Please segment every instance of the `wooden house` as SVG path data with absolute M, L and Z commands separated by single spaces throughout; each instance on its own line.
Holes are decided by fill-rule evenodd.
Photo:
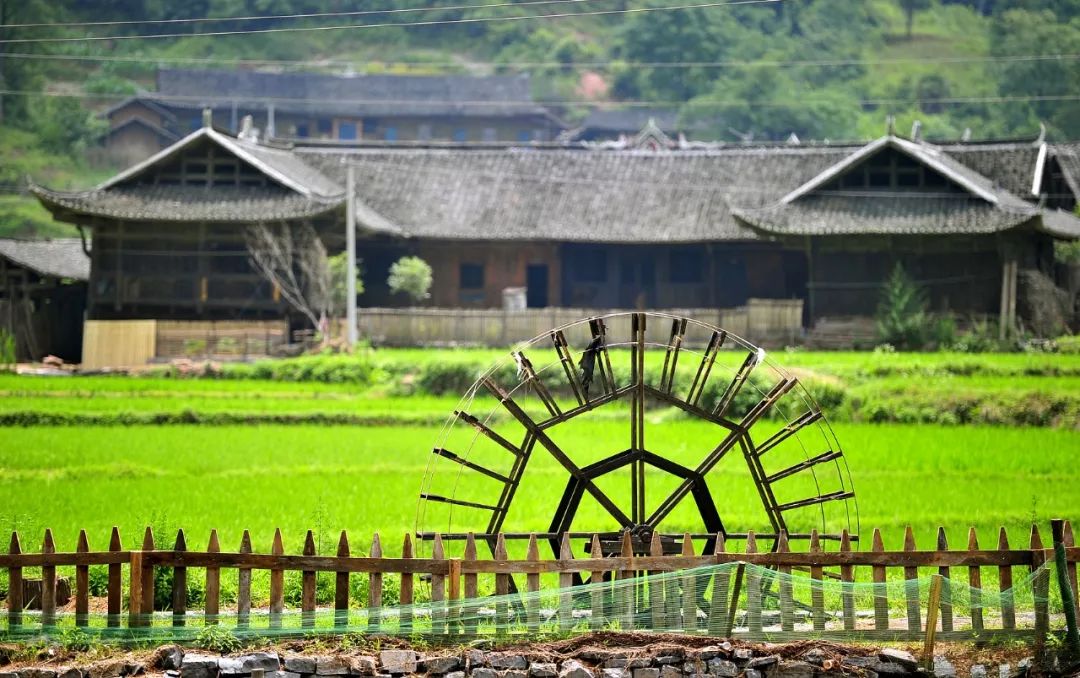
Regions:
M 824 317 L 873 315 L 883 281 L 898 261 L 929 290 L 933 310 L 1000 316 L 1013 323 L 1019 269 L 1054 276 L 1053 241 L 1080 238 L 1080 220 L 1072 213 L 1080 187 L 1080 144 L 1046 144 L 1042 139 L 994 143 L 935 144 L 888 135 L 867 144 L 724 146 L 644 138 L 640 147 L 582 144 L 480 149 L 465 147 L 381 148 L 270 144 L 233 136 L 207 125 L 93 190 L 67 193 L 34 186 L 34 192 L 55 217 L 93 231 L 88 316 L 92 319 L 261 319 L 288 316 L 288 307 L 250 266 L 244 243 L 244 227 L 257 223 L 311 223 L 332 251 L 344 243 L 346 167 L 355 167 L 356 223 L 364 275 L 363 306 L 406 306 L 409 300 L 391 294 L 385 283 L 390 265 L 404 254 L 416 254 L 432 264 L 435 282 L 428 305 L 452 308 L 498 308 L 506 287 L 525 287 L 529 307 L 628 308 L 732 308 L 754 299 L 802 299 L 808 328 Z
M 0 239 L 0 327 L 15 338 L 16 357 L 20 361 L 35 361 L 51 354 L 69 362 L 79 362 L 90 265 L 90 259 L 84 248 L 85 243 L 77 238 L 47 240 Z
M 126 99 L 104 112 L 110 127 L 104 142 L 112 157 L 134 163 L 149 156 L 202 126 L 202 110 L 212 108 L 214 125 L 233 134 L 239 133 L 241 120 L 249 114 L 264 137 L 271 138 L 352 143 L 402 143 L 413 142 L 484 143 L 549 141 L 565 126 L 544 107 L 534 102 L 528 75 L 503 76 L 333 75 L 306 73 L 275 73 L 241 70 L 158 69 L 155 90 Z

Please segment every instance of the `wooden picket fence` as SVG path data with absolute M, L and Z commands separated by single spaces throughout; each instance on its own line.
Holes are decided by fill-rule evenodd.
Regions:
M 536 534 L 530 538 L 525 559 L 509 559 L 503 534 L 489 541 L 466 538 L 462 558 L 447 557 L 443 538 L 435 536 L 430 557 L 416 557 L 411 536 L 405 535 L 400 557 L 386 557 L 377 533 L 367 556 L 351 556 L 348 535 L 342 531 L 335 556 L 317 556 L 313 534 L 308 532 L 301 555 L 287 555 L 278 529 L 269 553 L 255 553 L 246 530 L 237 552 L 222 552 L 216 530 L 212 531 L 205 551 L 190 550 L 182 529 L 171 548 L 159 549 L 148 527 L 139 550 L 125 549 L 115 527 L 107 551 L 91 551 L 85 532 L 80 532 L 76 552 L 56 552 L 51 530 L 46 530 L 40 553 L 23 552 L 19 533 L 13 533 L 8 554 L 0 554 L 0 567 L 8 570 L 7 631 L 11 636 L 57 625 L 57 567 L 75 568 L 74 624 L 85 627 L 90 621 L 89 567 L 108 567 L 107 626 L 113 628 L 138 628 L 153 624 L 183 626 L 189 621 L 187 591 L 189 568 L 205 568 L 204 624 L 215 624 L 227 619 L 220 607 L 222 570 L 235 570 L 238 584 L 235 610 L 228 611 L 239 629 L 249 628 L 252 616 L 252 571 L 269 571 L 269 628 L 280 628 L 283 613 L 285 572 L 302 572 L 301 630 L 315 626 L 317 572 L 334 572 L 334 626 L 350 627 L 350 576 L 368 576 L 367 623 L 376 630 L 383 605 L 384 577 L 398 577 L 401 624 L 411 620 L 415 578 L 429 578 L 432 606 L 431 635 L 462 639 L 477 633 L 476 617 L 455 618 L 460 611 L 479 608 L 478 577 L 493 576 L 496 597 L 518 590 L 539 591 L 541 574 L 557 575 L 560 590 L 570 589 L 576 575 L 591 576 L 593 582 L 628 579 L 640 573 L 682 573 L 682 591 L 704 592 L 708 584 L 694 568 L 731 563 L 742 566 L 711 569 L 712 587 L 706 616 L 698 616 L 698 597 L 681 594 L 678 582 L 637 593 L 637 610 L 616 611 L 622 629 L 645 617 L 647 628 L 759 639 L 814 636 L 853 639 L 919 639 L 925 633 L 917 580 L 929 573 L 966 579 L 972 590 L 971 600 L 941 602 L 937 638 L 954 640 L 1020 638 L 1042 644 L 1050 630 L 1048 570 L 1039 568 L 1054 557 L 1053 549 L 1045 548 L 1038 527 L 1033 524 L 1027 549 L 1012 548 L 1003 527 L 994 549 L 981 548 L 975 529 L 970 528 L 965 548 L 951 550 L 941 527 L 933 550 L 918 550 L 910 527 L 904 535 L 902 551 L 886 551 L 879 530 L 874 529 L 868 550 L 855 550 L 845 530 L 835 549 L 826 551 L 814 532 L 805 551 L 791 552 L 786 535 L 745 535 L 745 547 L 736 551 L 718 534 L 711 554 L 695 554 L 691 534 L 683 537 L 680 554 L 667 554 L 657 535 L 648 543 L 635 543 L 629 533 L 593 536 L 588 557 L 574 558 L 569 535 L 538 535 L 558 547 L 559 558 L 541 559 Z M 780 574 L 808 571 L 810 580 L 839 582 L 843 608 L 833 616 L 842 623 L 828 627 L 822 586 L 813 586 L 809 608 L 812 629 L 795 630 L 790 579 L 779 578 L 779 630 L 764 624 L 763 570 L 746 565 L 764 566 Z M 560 594 L 554 622 L 563 632 L 585 623 L 593 628 L 612 613 L 595 590 L 591 595 L 592 620 L 579 623 L 572 618 L 572 594 Z M 172 618 L 153 617 L 155 567 L 172 569 Z M 859 623 L 854 597 L 844 585 L 868 579 L 874 583 L 872 628 Z M 41 568 L 41 616 L 25 614 L 22 594 L 24 568 Z M 523 612 L 522 629 L 539 629 L 538 600 L 517 611 L 503 599 L 495 605 L 496 626 L 509 626 L 510 615 Z M 886 580 L 899 568 L 904 575 L 905 616 L 891 619 Z M 1077 591 L 1077 565 L 1080 555 L 1067 522 L 1062 537 L 1073 592 Z M 1018 567 L 1026 578 L 1035 572 L 1029 602 L 1014 599 L 1013 574 Z M 999 593 L 983 601 L 982 572 L 989 569 L 997 572 Z M 1034 611 L 1034 628 L 1021 628 L 1016 619 L 1019 605 Z M 1001 611 L 995 629 L 983 613 L 988 607 Z M 603 543 L 617 546 L 620 555 L 605 557 Z M 491 558 L 480 558 L 477 543 L 490 547 Z M 129 571 L 126 607 L 122 585 L 125 566 Z M 746 593 L 741 615 L 737 615 L 741 591 Z

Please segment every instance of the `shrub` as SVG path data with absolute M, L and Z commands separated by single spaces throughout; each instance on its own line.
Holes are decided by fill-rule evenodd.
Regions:
M 13 371 L 16 363 L 16 351 L 14 335 L 7 330 L 0 328 L 0 371 Z
M 415 301 L 422 301 L 430 296 L 429 291 L 433 282 L 431 266 L 421 258 L 413 256 L 407 256 L 400 259 L 391 266 L 390 272 L 387 283 L 392 293 L 402 292 L 408 295 Z
M 214 625 L 206 627 L 199 631 L 194 640 L 194 645 L 203 649 L 224 654 L 234 652 L 240 649 L 242 644 L 232 631 L 226 628 Z
M 901 264 L 897 264 L 885 284 L 876 314 L 876 327 L 879 340 L 902 349 L 915 350 L 923 348 L 927 342 L 927 304 L 925 291 L 910 278 Z
M 1074 335 L 1070 336 L 1063 336 L 1059 337 L 1054 340 L 1058 352 L 1064 354 L 1080 354 L 1080 335 Z

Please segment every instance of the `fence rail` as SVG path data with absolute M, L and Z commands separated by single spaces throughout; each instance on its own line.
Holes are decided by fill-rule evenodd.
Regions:
M 245 629 L 252 619 L 252 572 L 269 571 L 269 629 L 280 628 L 285 608 L 285 572 L 301 572 L 300 633 L 315 626 L 318 572 L 334 572 L 333 627 L 350 628 L 350 577 L 367 575 L 366 618 L 372 629 L 395 608 L 402 625 L 412 619 L 417 577 L 430 581 L 430 634 L 451 640 L 477 634 L 477 622 L 457 615 L 484 604 L 478 588 L 479 577 L 494 577 L 494 597 L 490 598 L 496 625 L 508 629 L 516 617 L 527 631 L 538 629 L 537 598 L 516 607 L 506 597 L 520 590 L 526 594 L 540 592 L 540 575 L 558 575 L 557 604 L 552 623 L 565 632 L 582 625 L 595 629 L 605 617 L 602 586 L 622 584 L 629 596 L 616 616 L 624 626 L 755 638 L 779 638 L 796 636 L 794 610 L 801 605 L 808 616 L 807 631 L 818 637 L 918 639 L 926 633 L 918 580 L 928 573 L 963 580 L 970 584 L 970 597 L 954 601 L 946 594 L 936 615 L 940 639 L 1024 638 L 1042 644 L 1050 630 L 1050 574 L 1043 565 L 1054 560 L 1054 550 L 1044 546 L 1038 527 L 1033 524 L 1026 548 L 1011 548 L 1004 527 L 997 536 L 997 548 L 981 549 L 974 527 L 962 549 L 951 549 L 941 528 L 934 550 L 918 550 L 910 527 L 904 535 L 902 550 L 885 550 L 880 532 L 874 529 L 869 550 L 856 551 L 846 532 L 832 551 L 813 533 L 805 551 L 791 552 L 786 534 L 760 540 L 750 531 L 741 550 L 729 550 L 723 535 L 713 536 L 708 554 L 697 554 L 690 534 L 683 537 L 679 554 L 667 555 L 658 535 L 636 549 L 629 532 L 603 541 L 618 552 L 605 554 L 600 535 L 593 535 L 586 557 L 574 558 L 569 534 L 553 542 L 557 557 L 541 559 L 536 537 L 529 540 L 526 558 L 508 558 L 505 538 L 466 539 L 461 557 L 448 557 L 441 537 L 434 538 L 429 557 L 417 557 L 410 534 L 405 536 L 399 557 L 386 557 L 377 533 L 366 556 L 351 556 L 348 536 L 342 531 L 335 556 L 317 555 L 313 533 L 308 531 L 301 554 L 286 555 L 280 530 L 275 533 L 270 553 L 254 553 L 247 530 L 237 552 L 222 552 L 216 530 L 204 551 L 190 550 L 182 529 L 171 548 L 159 549 L 149 527 L 138 550 L 123 547 L 118 529 L 114 528 L 107 551 L 92 551 L 83 531 L 74 552 L 57 552 L 51 530 L 46 530 L 39 552 L 23 552 L 21 535 L 13 532 L 7 554 L 0 554 L 0 567 L 8 573 L 6 631 L 11 637 L 57 626 L 57 568 L 75 568 L 74 625 L 90 626 L 89 567 L 104 566 L 108 569 L 106 627 L 131 629 L 188 624 L 188 568 L 205 568 L 204 624 L 216 624 L 231 619 Z M 172 571 L 171 619 L 154 618 L 155 567 Z M 24 568 L 40 568 L 40 615 L 25 612 Z M 1062 539 L 1068 579 L 1076 592 L 1080 549 L 1075 546 L 1071 526 L 1065 522 Z M 221 614 L 222 569 L 236 570 L 236 610 Z M 789 576 L 794 571 L 808 571 L 809 603 L 796 602 Z M 872 610 L 856 608 L 855 584 L 872 587 Z M 398 605 L 384 605 L 383 594 L 389 575 L 397 579 Z M 584 622 L 574 616 L 575 599 L 585 598 L 592 615 Z M 824 586 L 836 581 L 837 609 L 826 609 Z M 585 575 L 591 576 L 590 592 L 578 597 L 568 592 Z M 769 602 L 776 603 L 780 618 L 767 623 L 762 617 Z M 982 573 L 997 575 L 995 590 L 983 589 Z M 1032 588 L 1014 591 L 1014 569 Z M 901 590 L 886 587 L 902 570 Z M 478 544 L 488 546 L 491 558 L 479 558 Z

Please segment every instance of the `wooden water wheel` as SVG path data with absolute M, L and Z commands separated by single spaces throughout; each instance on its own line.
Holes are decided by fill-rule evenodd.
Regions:
M 636 552 L 646 553 L 653 533 L 659 532 L 665 552 L 679 552 L 685 532 L 709 549 L 717 533 L 736 541 L 753 529 L 759 539 L 772 540 L 784 529 L 792 542 L 808 539 L 814 529 L 823 540 L 839 540 L 844 529 L 857 536 L 857 509 L 842 451 L 821 410 L 797 378 L 773 364 L 760 348 L 720 328 L 688 318 L 659 313 L 633 312 L 593 317 L 561 327 L 521 345 L 477 379 L 445 425 L 436 443 L 420 495 L 416 534 L 426 540 L 440 532 L 445 540 L 461 540 L 470 532 L 493 548 L 495 535 L 501 531 L 507 539 L 526 539 L 531 533 L 548 540 L 556 551 L 562 532 L 584 541 L 599 533 L 606 551 L 617 552 L 622 532 L 630 530 Z

